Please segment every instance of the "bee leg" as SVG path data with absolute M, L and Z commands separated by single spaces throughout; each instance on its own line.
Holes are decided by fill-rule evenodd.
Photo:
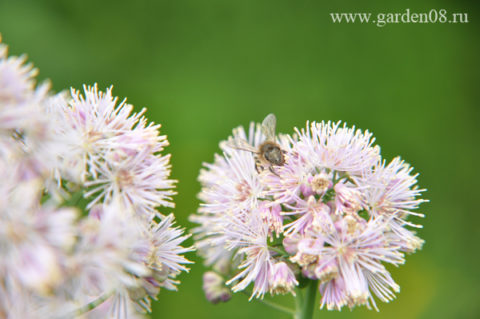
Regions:
M 255 168 L 257 172 L 258 173 L 259 173 L 264 170 L 263 166 L 261 165 L 260 161 L 256 160 L 255 163 Z
M 274 171 L 273 166 L 269 166 L 269 168 L 270 172 L 271 172 L 278 177 L 281 177 Z

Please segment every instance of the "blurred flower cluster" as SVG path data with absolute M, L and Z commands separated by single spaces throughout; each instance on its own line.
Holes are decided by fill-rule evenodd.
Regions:
M 0 43 L 0 303 L 0 318 L 139 318 L 150 309 L 151 298 L 156 298 L 160 288 L 175 289 L 175 277 L 190 262 L 181 255 L 192 249 L 182 247 L 181 243 L 187 238 L 181 229 L 175 227 L 173 215 L 164 216 L 156 210 L 158 206 L 173 207 L 172 198 L 175 181 L 169 179 L 170 170 L 169 155 L 160 154 L 168 143 L 166 137 L 158 134 L 160 126 L 148 123 L 143 111 L 134 114 L 132 106 L 112 96 L 111 88 L 104 92 L 99 91 L 96 86 L 84 88 L 84 92 L 50 94 L 48 83 L 37 85 L 35 81 L 36 69 L 25 63 L 25 57 L 7 56 L 7 46 Z
M 404 253 L 411 253 L 422 247 L 423 240 L 417 237 L 412 228 L 422 227 L 411 222 L 411 216 L 424 216 L 415 211 L 424 200 L 419 197 L 424 190 L 417 188 L 417 182 L 410 166 L 398 157 L 388 163 L 383 160 L 371 134 L 337 123 L 307 123 L 305 129 L 296 129 L 294 135 L 280 135 L 269 141 L 267 124 L 272 125 L 273 114 L 268 116 L 262 125 L 251 123 L 248 133 L 241 127 L 234 129 L 232 137 L 220 143 L 223 155 L 216 155 L 213 164 L 205 164 L 198 177 L 202 187 L 199 197 L 202 202 L 197 214 L 191 215 L 191 220 L 199 224 L 193 231 L 199 252 L 205 259 L 205 263 L 213 269 L 204 275 L 204 288 L 207 297 L 211 302 L 227 301 L 230 297 L 229 286 L 233 292 L 245 290 L 252 283 L 251 297 L 262 298 L 266 293 L 277 294 L 293 293 L 312 282 L 317 285 L 321 295 L 321 306 L 330 310 L 361 305 L 377 309 L 374 296 L 385 303 L 392 300 L 399 288 L 386 268 L 386 264 L 397 266 L 404 263 Z M 273 145 L 269 151 L 280 149 L 283 159 L 264 152 L 266 143 Z

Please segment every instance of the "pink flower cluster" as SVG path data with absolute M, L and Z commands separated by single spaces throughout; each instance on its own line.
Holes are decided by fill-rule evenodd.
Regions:
M 124 102 L 118 103 L 109 88 L 104 94 L 95 87 L 85 87 L 83 94 L 74 90 L 70 94 L 62 93 L 52 96 L 47 83 L 36 87 L 35 78 L 36 70 L 21 57 L 7 57 L 7 46 L 0 44 L 0 180 L 0 318 L 139 318 L 150 309 L 151 298 L 157 298 L 160 288 L 175 289 L 175 276 L 182 271 L 187 271 L 185 264 L 190 262 L 182 256 L 191 249 L 180 245 L 187 237 L 174 224 L 174 215 L 165 216 L 156 209 L 161 206 L 174 207 L 171 198 L 175 181 L 168 179 L 170 173 L 169 156 L 160 154 L 168 144 L 166 136 L 159 135 L 159 125 L 148 123 L 143 111 L 133 114 L 133 106 Z
M 307 280 L 318 282 L 322 307 L 339 310 L 344 306 L 364 305 L 377 309 L 374 296 L 385 302 L 392 300 L 399 289 L 384 264 L 400 265 L 404 263 L 404 254 L 420 249 L 423 243 L 409 227 L 421 227 L 410 222 L 412 216 L 424 216 L 414 211 L 426 200 L 418 198 L 424 190 L 416 188 L 416 175 L 412 175 L 412 168 L 398 157 L 387 163 L 381 158 L 379 146 L 375 146 L 371 133 L 350 128 L 340 123 L 307 123 L 305 129 L 295 129 L 295 135 L 279 135 L 276 140 L 283 153 L 284 163 L 259 170 L 255 163 L 264 153 L 249 151 L 234 141 L 244 141 L 257 150 L 267 139 L 263 125 L 251 123 L 247 134 L 242 127 L 236 128 L 228 141 L 219 143 L 223 155 L 215 155 L 214 164 L 204 164 L 199 177 L 202 187 L 199 197 L 202 202 L 197 214 L 191 215 L 191 220 L 199 224 L 194 230 L 198 251 L 217 274 L 230 279 L 226 282 L 216 283 L 218 291 L 225 283 L 233 292 L 244 290 L 252 283 L 251 297 L 262 297 L 266 293 L 295 293 L 295 288 Z

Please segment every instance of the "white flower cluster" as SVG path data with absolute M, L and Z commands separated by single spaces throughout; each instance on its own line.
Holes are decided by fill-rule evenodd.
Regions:
M 224 155 L 216 155 L 214 164 L 206 164 L 199 177 L 202 187 L 199 197 L 202 202 L 197 214 L 192 215 L 191 219 L 200 225 L 193 230 L 199 252 L 205 259 L 206 266 L 212 266 L 216 274 L 230 278 L 225 284 L 231 285 L 234 292 L 244 290 L 253 282 L 252 297 L 262 297 L 266 293 L 295 293 L 294 288 L 313 282 L 322 294 L 321 307 L 340 310 L 344 306 L 366 305 L 377 309 L 373 295 L 385 302 L 392 300 L 399 287 L 392 279 L 384 264 L 398 265 L 404 263 L 404 253 L 410 253 L 420 248 L 424 242 L 405 226 L 421 227 L 408 221 L 411 215 L 423 216 L 414 210 L 425 200 L 418 198 L 422 191 L 416 187 L 416 175 L 411 174 L 412 168 L 397 157 L 388 164 L 381 159 L 379 147 L 373 145 L 374 140 L 369 132 L 362 132 L 338 123 L 308 123 L 305 129 L 299 130 L 292 136 L 269 137 L 274 117 L 270 114 L 262 125 L 251 123 L 248 134 L 240 127 L 234 130 L 228 141 L 219 144 Z M 208 299 L 214 302 L 226 300 L 223 281 L 216 279 L 204 283 Z M 264 166 L 259 169 L 259 161 Z
M 175 289 L 175 276 L 186 268 L 188 261 L 182 254 L 191 250 L 180 245 L 187 237 L 182 230 L 174 226 L 174 215 L 165 216 L 157 211 L 158 206 L 173 207 L 172 198 L 175 181 L 169 179 L 170 170 L 169 155 L 160 154 L 168 143 L 166 137 L 159 135 L 159 125 L 148 123 L 143 111 L 133 114 L 133 107 L 125 102 L 118 103 L 109 88 L 105 93 L 99 91 L 96 86 L 84 88 L 83 94 L 72 89 L 71 94 L 50 95 L 48 83 L 36 87 L 35 81 L 36 69 L 25 63 L 25 57 L 8 57 L 6 46 L 0 43 L 0 290 L 0 318 L 70 318 L 84 316 L 88 318 L 139 318 L 150 309 L 151 298 L 156 298 L 160 288 Z

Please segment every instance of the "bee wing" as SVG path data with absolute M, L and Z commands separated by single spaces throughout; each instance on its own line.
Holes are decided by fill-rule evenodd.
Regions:
M 254 153 L 257 153 L 257 149 L 253 146 L 249 144 L 246 140 L 239 138 L 230 138 L 226 143 L 227 146 L 235 149 L 247 151 Z
M 274 114 L 271 113 L 266 116 L 262 123 L 262 124 L 261 128 L 263 133 L 266 137 L 266 139 L 271 141 L 275 141 L 276 122 L 276 118 Z

